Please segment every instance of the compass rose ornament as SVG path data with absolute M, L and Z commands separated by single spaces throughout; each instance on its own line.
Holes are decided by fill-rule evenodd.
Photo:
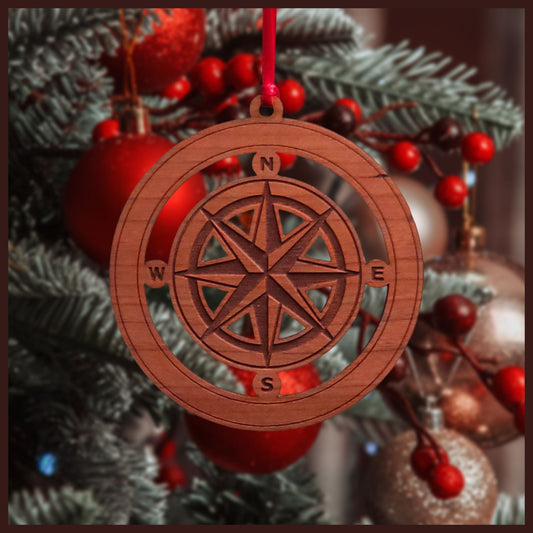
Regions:
M 314 124 L 284 118 L 273 80 L 273 54 L 264 54 L 263 91 L 250 105 L 250 118 L 216 125 L 178 144 L 145 175 L 128 200 L 115 233 L 110 272 L 113 303 L 122 335 L 140 366 L 161 390 L 188 410 L 212 421 L 238 428 L 262 430 L 285 429 L 316 423 L 340 412 L 367 394 L 385 377 L 403 351 L 416 321 L 420 301 L 423 269 L 418 235 L 405 200 L 388 176 L 369 156 L 343 137 Z M 229 366 L 254 372 L 253 397 L 223 390 L 200 378 L 182 364 L 164 343 L 152 321 L 145 297 L 145 287 L 167 287 L 175 310 L 186 331 L 210 355 Z M 251 154 L 253 175 L 230 182 L 212 192 L 193 208 L 178 230 L 167 261 L 148 261 L 145 256 L 152 227 L 169 197 L 202 169 L 226 157 Z M 357 319 L 365 287 L 387 287 L 387 294 L 381 321 L 363 351 L 340 374 L 303 393 L 281 395 L 279 372 L 310 364 L 336 345 Z M 310 159 L 337 173 L 366 202 L 379 224 L 387 252 L 387 259 L 365 257 L 352 222 L 328 196 L 303 181 L 280 176 L 280 152 Z M 269 117 L 262 114 L 261 104 L 272 107 Z M 265 35 L 273 39 L 265 21 Z

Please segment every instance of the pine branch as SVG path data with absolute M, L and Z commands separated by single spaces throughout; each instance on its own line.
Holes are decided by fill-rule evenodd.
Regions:
M 327 524 L 330 520 L 325 516 L 322 504 L 322 495 L 315 485 L 313 476 L 301 461 L 280 472 L 259 476 L 232 473 L 219 468 L 206 459 L 190 442 L 187 449 L 187 456 L 201 472 L 202 478 L 194 478 L 190 488 L 185 490 L 181 500 L 182 505 L 197 524 L 207 525 L 224 524 L 260 524 L 265 525 L 288 524 Z
M 294 52 L 303 48 L 316 50 L 324 44 L 337 46 L 339 52 L 359 48 L 362 44 L 362 28 L 342 9 L 336 8 L 305 9 L 301 8 L 279 8 L 277 15 L 277 31 L 276 38 L 278 51 L 289 50 Z M 206 17 L 206 34 L 205 55 L 214 54 L 234 53 L 236 49 L 259 50 L 261 46 L 261 24 L 262 10 L 258 8 L 219 8 L 209 10 Z
M 39 488 L 32 491 L 24 490 L 14 493 L 10 499 L 8 507 L 8 523 L 12 525 L 71 525 L 76 524 L 85 525 L 102 523 L 99 520 L 102 514 L 101 506 L 96 502 L 90 490 L 79 491 L 65 485 L 59 489 L 50 489 L 44 493 Z
M 367 115 L 390 103 L 409 100 L 417 102 L 418 107 L 398 110 L 387 114 L 380 122 L 381 127 L 398 132 L 415 133 L 432 124 L 441 117 L 450 116 L 459 119 L 466 131 L 481 130 L 492 136 L 498 149 L 503 148 L 522 132 L 524 120 L 522 111 L 506 95 L 505 91 L 489 81 L 475 85 L 468 82 L 477 70 L 461 64 L 453 68 L 445 70 L 452 60 L 438 52 L 426 53 L 424 47 L 409 49 L 405 40 L 397 45 L 387 45 L 380 48 L 355 50 L 344 59 L 309 55 L 279 55 L 276 66 L 281 77 L 293 77 L 301 81 L 305 87 L 310 107 L 322 108 L 340 97 L 351 97 L 360 102 Z M 475 122 L 473 116 L 474 105 L 478 110 L 479 123 Z
M 121 42 L 121 30 L 117 8 L 11 8 L 8 17 L 8 39 L 10 87 L 14 93 L 21 91 L 17 96 L 22 101 L 33 91 L 38 90 L 55 76 L 67 73 L 73 64 L 81 60 L 92 60 L 97 58 L 104 52 L 113 53 Z M 147 16 L 143 17 L 142 34 L 152 33 L 152 20 L 159 21 L 157 16 L 151 9 L 145 11 Z M 140 8 L 126 8 L 125 13 L 127 21 L 131 24 L 137 19 Z

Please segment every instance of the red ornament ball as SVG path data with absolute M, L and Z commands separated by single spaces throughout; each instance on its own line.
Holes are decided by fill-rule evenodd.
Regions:
M 521 434 L 525 434 L 525 402 L 523 401 L 515 406 L 514 415 L 514 420 L 516 428 L 520 431 Z
M 293 154 L 283 153 L 277 153 L 280 159 L 280 168 L 286 170 L 292 167 L 294 164 L 297 158 L 297 156 Z
M 192 439 L 206 457 L 219 466 L 231 471 L 255 474 L 265 474 L 285 468 L 299 459 L 307 452 L 317 438 L 321 423 L 299 428 L 276 431 L 258 431 L 237 429 L 217 424 L 186 412 L 185 420 Z M 321 383 L 318 373 L 314 366 L 310 364 L 306 366 L 278 373 L 281 380 L 281 394 L 294 394 L 316 387 Z M 235 373 L 244 386 L 247 394 L 253 396 L 252 382 L 254 374 L 248 371 L 233 369 Z
M 291 79 L 287 79 L 279 83 L 278 87 L 282 104 L 283 104 L 284 112 L 288 115 L 298 113 L 303 108 L 305 101 L 305 91 L 302 85 L 295 80 Z
M 466 135 L 463 139 L 461 147 L 462 151 L 462 155 L 465 160 L 472 164 L 481 164 L 489 162 L 493 157 L 495 150 L 493 140 L 487 134 L 480 132 L 473 132 Z
M 465 482 L 464 477 L 460 469 L 452 465 L 445 463 L 439 463 L 432 469 L 429 481 L 429 485 L 432 492 L 435 497 L 443 500 L 457 497 L 463 490 Z
M 259 77 L 256 68 L 256 59 L 253 54 L 245 53 L 240 53 L 228 61 L 225 74 L 226 83 L 234 89 L 239 91 L 249 87 L 253 87 L 259 85 Z
M 524 403 L 525 395 L 525 372 L 523 368 L 516 366 L 507 366 L 498 371 L 493 378 L 492 386 L 492 390 L 494 394 L 501 403 L 509 409 L 513 409 L 516 404 Z
M 153 93 L 160 92 L 191 69 L 198 59 L 203 49 L 205 38 L 205 13 L 203 8 L 172 8 L 169 15 L 161 8 L 153 8 L 162 23 L 152 22 L 153 33 L 145 35 L 144 39 L 134 46 L 133 59 L 139 93 Z M 120 47 L 116 56 L 103 55 L 101 59 L 115 81 L 116 92 L 121 92 L 124 78 L 125 55 L 124 48 Z
M 161 96 L 165 98 L 170 99 L 181 100 L 190 92 L 191 88 L 191 84 L 189 80 L 186 76 L 182 76 L 174 82 L 168 86 L 161 92 Z
M 461 177 L 453 175 L 449 175 L 440 180 L 435 190 L 435 198 L 445 207 L 451 209 L 461 207 L 465 199 L 468 195 L 468 187 L 465 182 Z
M 231 175 L 236 174 L 240 172 L 242 168 L 238 156 L 229 156 L 225 158 L 220 160 L 208 166 L 205 170 L 206 174 L 221 175 Z
M 72 238 L 85 254 L 103 267 L 108 268 L 114 232 L 123 207 L 135 186 L 152 165 L 174 146 L 168 139 L 152 134 L 122 134 L 100 141 L 83 154 L 72 171 L 65 190 L 64 209 L 66 224 Z M 179 225 L 193 206 L 205 196 L 205 187 L 201 175 L 196 175 L 185 183 L 167 203 L 160 214 L 152 231 L 147 253 L 147 259 L 168 259 L 168 252 Z
M 94 143 L 99 141 L 105 139 L 118 135 L 120 131 L 120 126 L 119 121 L 115 119 L 110 118 L 102 121 L 97 124 L 94 128 L 92 134 L 92 139 Z
M 411 455 L 411 465 L 417 476 L 424 480 L 429 480 L 433 469 L 439 462 L 448 463 L 448 456 L 443 448 L 439 446 L 439 449 L 441 460 L 433 446 L 426 444 L 419 444 L 413 451 Z
M 190 76 L 194 86 L 206 97 L 219 97 L 225 94 L 226 88 L 225 77 L 224 77 L 226 66 L 225 62 L 218 58 L 213 56 L 209 56 L 204 58 L 199 62 L 195 66 L 191 71 Z
M 398 171 L 410 173 L 418 169 L 421 161 L 421 155 L 416 145 L 408 141 L 399 141 L 392 146 L 389 152 L 389 162 Z
M 342 98 L 335 101 L 333 105 L 342 105 L 349 108 L 353 113 L 356 119 L 356 122 L 359 122 L 362 118 L 362 113 L 361 109 L 359 105 L 355 100 L 348 98 Z
M 477 313 L 476 306 L 467 298 L 459 294 L 451 294 L 436 301 L 434 306 L 432 319 L 435 327 L 442 332 L 454 338 L 465 334 L 472 329 L 475 323 Z

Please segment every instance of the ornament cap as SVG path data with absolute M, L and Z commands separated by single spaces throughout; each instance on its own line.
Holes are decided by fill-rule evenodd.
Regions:
M 418 412 L 418 417 L 424 427 L 432 431 L 436 431 L 444 429 L 444 419 L 442 410 L 431 402 L 432 403 L 428 403 L 420 408 Z
M 486 232 L 484 227 L 476 225 L 462 227 L 458 230 L 456 236 L 456 243 L 457 249 L 461 251 L 478 252 L 484 251 L 486 246 Z
M 148 110 L 144 105 L 140 98 L 136 101 L 128 100 L 123 100 L 115 104 L 115 108 L 118 115 L 120 126 L 120 131 L 124 133 L 141 134 L 146 134 L 151 133 L 151 129 Z

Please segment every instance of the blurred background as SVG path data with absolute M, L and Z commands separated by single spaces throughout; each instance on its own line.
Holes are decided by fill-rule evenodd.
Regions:
M 520 9 L 353 8 L 345 10 L 373 36 L 369 46 L 376 46 L 408 40 L 412 48 L 424 46 L 428 52 L 439 51 L 454 58 L 454 64 L 464 63 L 478 68 L 478 72 L 472 80 L 476 82 L 491 80 L 505 88 L 516 103 L 523 107 L 525 90 L 524 77 L 524 10 Z M 478 175 L 478 222 L 487 229 L 487 248 L 524 265 L 525 211 L 524 188 L 525 180 L 524 135 L 497 154 L 489 165 L 483 166 Z M 349 428 L 341 429 L 326 423 L 312 452 L 312 456 L 330 509 L 348 521 L 360 519 L 359 495 L 365 490 L 365 465 L 375 453 L 375 443 L 369 442 L 366 448 L 360 446 L 358 455 L 351 453 L 354 445 Z M 523 493 L 525 477 L 525 440 L 522 436 L 512 442 L 486 451 L 497 475 L 500 490 L 513 494 Z M 447 211 L 451 232 L 460 225 L 459 213 Z M 434 177 L 424 167 L 416 176 L 429 185 L 434 184 Z M 352 464 L 346 465 L 347 457 L 352 459 Z

